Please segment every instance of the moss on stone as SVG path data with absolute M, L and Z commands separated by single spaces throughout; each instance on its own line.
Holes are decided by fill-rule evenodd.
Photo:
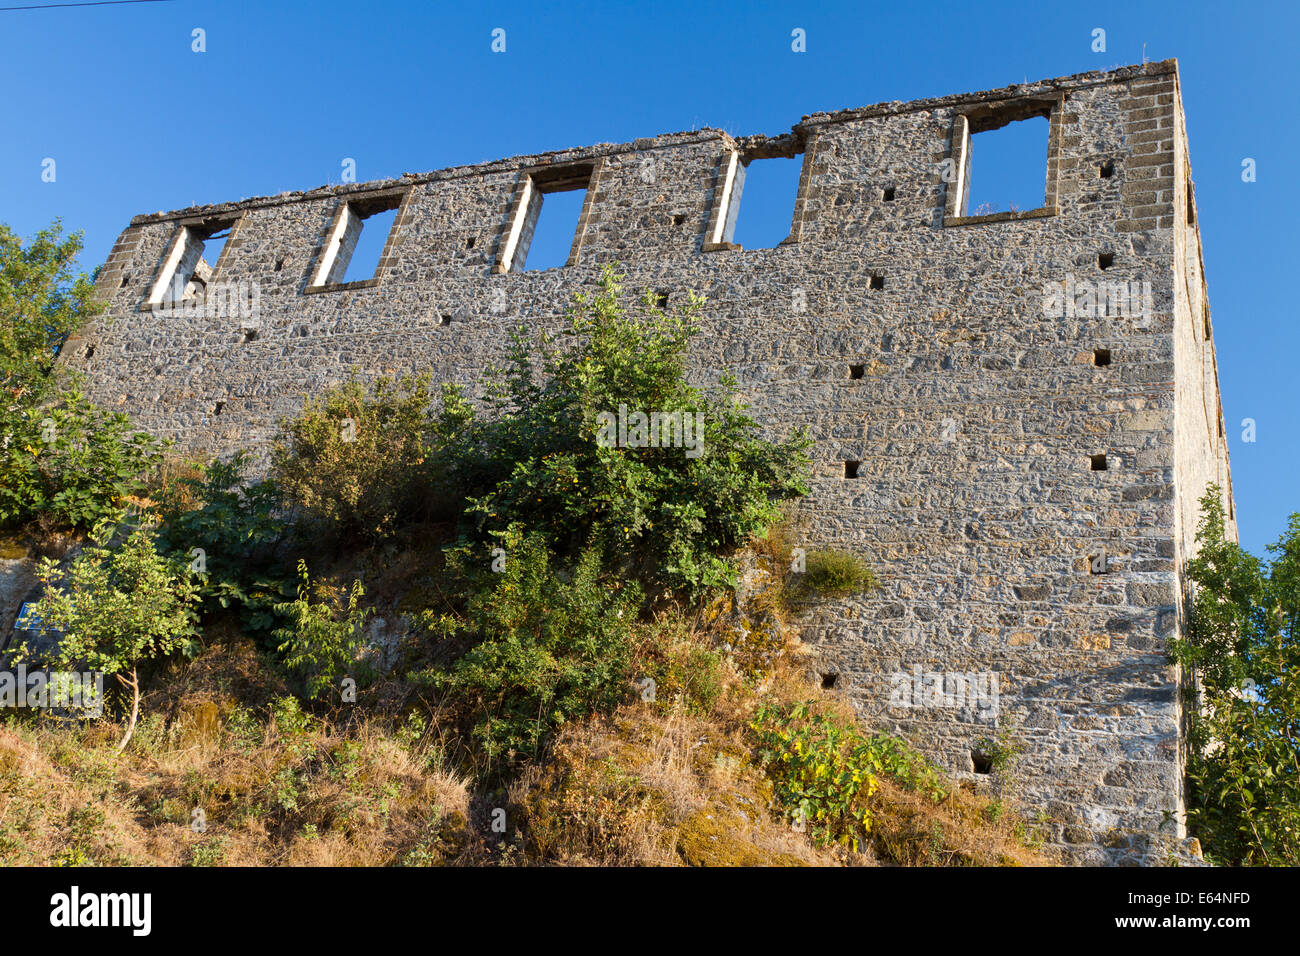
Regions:
M 20 538 L 11 534 L 0 534 L 0 559 L 9 560 L 21 560 L 28 556 L 29 550 L 25 542 Z
M 749 821 L 733 810 L 714 806 L 709 806 L 690 814 L 675 828 L 677 853 L 687 866 L 806 866 L 806 861 L 790 854 L 763 849 L 737 834 L 744 834 L 749 828 Z

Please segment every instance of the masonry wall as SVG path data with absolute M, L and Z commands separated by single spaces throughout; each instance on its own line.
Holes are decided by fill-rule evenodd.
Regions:
M 135 218 L 119 240 L 98 282 L 110 311 L 64 352 L 89 375 L 93 397 L 189 449 L 218 453 L 267 444 L 278 419 L 355 367 L 368 376 L 421 369 L 476 390 L 480 369 L 502 357 L 507 334 L 519 324 L 555 327 L 572 292 L 594 281 L 604 263 L 619 263 L 632 290 L 663 290 L 677 303 L 692 289 L 708 297 L 691 373 L 705 384 L 730 371 L 772 436 L 804 425 L 816 439 L 813 490 L 800 512 L 806 546 L 835 545 L 862 553 L 881 574 L 882 591 L 811 611 L 805 626 L 821 674 L 846 691 L 864 715 L 906 734 L 949 770 L 983 787 L 984 737 L 1010 736 L 1025 748 L 1013 772 L 1025 802 L 1049 816 L 1048 841 L 1081 863 L 1115 862 L 1153 844 L 1153 834 L 1182 838 L 1182 764 L 1178 676 L 1165 660 L 1164 643 L 1181 625 L 1181 565 L 1190 552 L 1196 500 L 1208 479 L 1228 484 L 1212 346 L 1193 316 L 1205 298 L 1195 226 L 1186 222 L 1187 161 L 1175 64 L 1171 61 L 981 93 L 808 116 L 783 137 L 736 139 L 712 129 L 337 188 Z M 955 129 L 1028 108 L 1051 111 L 1045 208 L 980 217 L 961 216 L 950 192 Z M 179 225 L 239 217 L 212 281 L 257 281 L 260 296 L 255 339 L 240 321 L 159 313 L 143 305 Z M 799 152 L 805 157 L 789 240 L 775 249 L 747 250 L 716 241 L 729 160 Z M 505 270 L 502 255 L 526 175 L 541 183 L 576 164 L 593 171 L 570 265 L 537 273 Z M 397 189 L 403 198 L 376 281 L 315 291 L 308 288 L 340 203 Z M 1151 310 L 1139 316 L 1045 315 L 1044 285 L 1065 280 L 1150 283 Z M 897 674 L 997 674 L 998 709 L 890 705 Z M 858 478 L 845 478 L 844 461 L 860 461 Z M 1096 349 L 1110 349 L 1110 365 L 1095 365 Z M 1092 471 L 1092 455 L 1106 455 L 1107 470 Z

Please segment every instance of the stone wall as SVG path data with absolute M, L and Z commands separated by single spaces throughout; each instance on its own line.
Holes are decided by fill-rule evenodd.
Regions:
M 968 94 L 804 116 L 788 135 L 737 139 L 710 129 L 351 185 L 133 218 L 98 280 L 110 310 L 64 352 L 90 379 L 92 397 L 196 452 L 264 449 L 280 418 L 355 367 L 367 376 L 423 369 L 477 391 L 480 370 L 501 358 L 510 329 L 556 327 L 572 293 L 618 262 L 629 288 L 668 294 L 670 306 L 692 289 L 708 297 L 691 373 L 704 384 L 729 371 L 773 436 L 804 425 L 815 437 L 813 492 L 803 505 L 805 546 L 834 545 L 861 553 L 881 574 L 881 591 L 814 611 L 805 627 L 825 683 L 842 688 L 865 715 L 908 735 L 951 772 L 987 787 L 991 739 L 1000 735 L 1024 748 L 1012 772 L 1025 802 L 1049 815 L 1048 841 L 1082 863 L 1113 862 L 1135 834 L 1182 838 L 1182 764 L 1178 675 L 1165 659 L 1165 640 L 1183 626 L 1181 565 L 1190 552 L 1196 499 L 1209 479 L 1227 484 L 1227 461 L 1190 185 L 1176 64 L 1170 61 Z M 1043 207 L 972 216 L 959 195 L 971 134 L 1033 114 L 1051 120 Z M 183 225 L 200 229 L 236 222 L 209 283 L 257 283 L 256 319 L 187 314 L 151 308 L 147 301 Z M 789 239 L 774 249 L 741 249 L 729 241 L 745 160 L 803 155 Z M 314 286 L 345 203 L 357 210 L 401 204 L 375 279 Z M 588 193 L 567 267 L 523 272 L 535 209 L 528 196 L 580 184 Z M 949 706 L 951 697 L 899 706 L 897 674 L 995 676 L 997 707 Z M 1084 300 L 1046 307 L 1048 287 L 1102 281 L 1150 289 L 1139 314 L 1093 316 Z
M 12 558 L 7 550 L 0 553 L 0 653 L 12 643 L 14 626 L 22 606 L 37 585 L 35 574 L 35 561 L 25 556 L 18 556 L 16 549 Z

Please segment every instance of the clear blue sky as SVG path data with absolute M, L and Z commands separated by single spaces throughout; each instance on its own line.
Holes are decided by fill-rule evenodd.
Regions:
M 339 183 L 344 157 L 355 159 L 358 182 L 515 155 L 713 125 L 740 134 L 785 132 L 805 113 L 974 90 L 1166 57 L 1180 61 L 1242 540 L 1256 553 L 1280 534 L 1291 511 L 1300 510 L 1300 373 L 1300 326 L 1290 294 L 1297 268 L 1295 170 L 1300 140 L 1295 91 L 1300 88 L 1300 13 L 1294 4 L 1036 2 L 1019 4 L 799 3 L 410 3 L 384 2 L 173 2 L 0 12 L 0 82 L 5 93 L 0 131 L 0 220 L 27 236 L 57 216 L 86 233 L 85 270 L 101 262 L 133 214 Z M 1257 442 L 1244 443 L 1240 423 L 1247 416 L 1257 421 Z M 1257 160 L 1257 182 L 1241 182 L 1244 157 Z M 506 53 L 491 52 L 492 29 L 506 29 Z M 206 30 L 206 53 L 192 53 L 192 29 Z M 794 28 L 806 30 L 806 53 L 790 50 Z M 56 160 L 56 182 L 41 182 L 42 160 Z M 1106 30 L 1106 52 L 1092 52 L 1094 28 Z M 0 0 L 0 7 L 44 1 Z

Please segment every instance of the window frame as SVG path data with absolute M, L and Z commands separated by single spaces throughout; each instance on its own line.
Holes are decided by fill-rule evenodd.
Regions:
M 199 237 L 199 244 L 204 244 L 216 233 L 228 228 L 229 234 L 216 262 L 210 264 L 210 274 L 206 284 L 215 284 L 231 249 L 239 247 L 236 240 L 245 216 L 244 211 L 230 214 L 183 218 L 177 221 L 175 230 L 168 241 L 148 293 L 140 307 L 142 311 L 167 310 L 183 306 L 184 298 L 177 299 L 169 295 L 177 271 L 185 259 L 193 237 Z
M 370 288 L 380 285 L 396 257 L 395 252 L 399 234 L 404 223 L 413 190 L 409 186 L 345 194 L 339 198 L 329 222 L 315 249 L 303 292 L 309 294 Z M 363 227 L 367 217 L 395 208 L 396 213 L 377 262 L 373 276 L 365 279 L 347 282 L 331 281 L 329 277 L 337 271 L 339 253 L 352 217 L 357 216 Z M 345 274 L 350 257 L 341 274 Z
M 945 180 L 942 171 L 939 178 L 945 182 L 945 205 L 942 225 L 946 227 L 1051 217 L 1059 214 L 1058 197 L 1062 129 L 1065 95 L 1047 97 L 1026 97 L 981 104 L 954 114 L 944 164 L 952 171 L 951 181 Z M 1000 129 L 1015 122 L 1044 116 L 1049 122 L 1043 205 L 1029 210 L 1009 211 L 978 215 L 967 215 L 966 204 L 969 199 L 972 151 L 970 138 L 981 133 Z
M 585 194 L 567 260 L 564 264 L 552 268 L 566 268 L 576 265 L 583 249 L 604 162 L 603 156 L 551 166 L 532 166 L 519 171 L 504 226 L 499 232 L 491 270 L 494 275 L 524 273 L 533 235 L 547 194 L 585 189 Z
M 802 156 L 800 174 L 793 206 L 790 233 L 776 246 L 754 247 L 756 251 L 794 245 L 801 241 L 807 216 L 807 201 L 811 174 L 816 156 L 818 136 L 809 133 L 789 147 L 779 150 L 747 150 L 739 146 L 731 148 L 722 153 L 716 166 L 713 195 L 708 224 L 701 246 L 701 252 L 726 251 L 745 251 L 743 247 L 732 241 L 743 198 L 743 188 L 749 164 L 754 161 Z

